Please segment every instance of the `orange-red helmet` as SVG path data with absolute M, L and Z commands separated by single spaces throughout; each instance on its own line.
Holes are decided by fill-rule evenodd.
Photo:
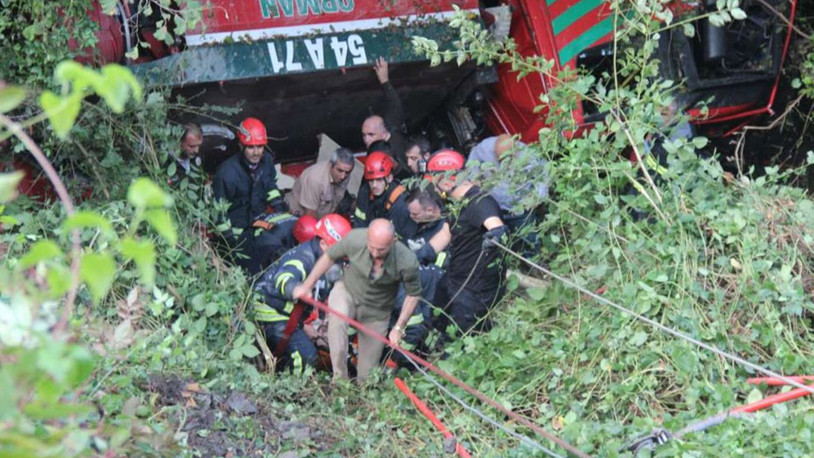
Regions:
M 319 220 L 315 227 L 315 234 L 323 240 L 330 246 L 343 239 L 352 229 L 351 225 L 347 219 L 337 214 L 328 214 Z
M 459 170 L 464 168 L 465 160 L 464 156 L 456 151 L 449 149 L 444 149 L 438 151 L 432 155 L 427 164 L 427 171 L 432 173 L 445 172 Z
M 368 155 L 365 162 L 364 175 L 364 180 L 372 180 L 386 177 L 392 173 L 393 165 L 394 165 L 393 160 L 388 154 L 380 151 L 374 151 Z
M 292 231 L 294 237 L 299 243 L 303 243 L 312 239 L 316 234 L 316 230 L 315 228 L 318 222 L 317 219 L 309 215 L 303 215 L 298 219 L 293 228 Z
M 239 140 L 242 145 L 251 146 L 265 145 L 268 143 L 266 129 L 263 123 L 259 120 L 255 118 L 247 118 L 241 122 L 238 131 Z

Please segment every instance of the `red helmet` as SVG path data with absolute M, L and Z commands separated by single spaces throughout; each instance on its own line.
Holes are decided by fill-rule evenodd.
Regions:
M 316 234 L 316 230 L 315 228 L 318 222 L 317 219 L 309 215 L 303 215 L 298 219 L 293 228 L 292 231 L 294 237 L 299 243 L 303 243 L 312 239 Z
M 465 157 L 456 151 L 449 149 L 443 149 L 433 154 L 427 164 L 427 171 L 435 173 L 453 171 L 463 169 L 465 162 Z
M 255 118 L 247 118 L 241 122 L 238 131 L 238 136 L 241 144 L 248 146 L 266 145 L 268 143 L 266 129 L 263 123 L 259 120 Z
M 370 180 L 383 178 L 391 174 L 393 167 L 393 159 L 386 153 L 378 151 L 374 151 L 367 156 L 364 169 L 364 180 Z
M 319 220 L 315 227 L 315 235 L 325 241 L 330 246 L 341 240 L 353 229 L 347 219 L 337 214 L 328 214 Z

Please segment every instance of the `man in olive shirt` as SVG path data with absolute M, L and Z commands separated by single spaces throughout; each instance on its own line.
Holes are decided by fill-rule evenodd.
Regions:
M 316 163 L 307 168 L 296 181 L 291 192 L 286 196 L 286 200 L 292 213 L 299 215 L 309 215 L 319 219 L 328 214 L 336 212 L 347 190 L 350 175 L 354 167 L 355 159 L 351 151 L 345 148 L 338 148 L 332 154 L 330 160 Z
M 398 342 L 404 336 L 404 329 L 421 296 L 421 289 L 417 258 L 405 245 L 397 241 L 394 228 L 391 222 L 385 219 L 374 219 L 367 229 L 356 229 L 330 248 L 319 260 L 303 283 L 295 288 L 292 295 L 294 299 L 309 295 L 316 281 L 339 259 L 347 257 L 349 264 L 345 271 L 343 280 L 335 283 L 328 300 L 331 308 L 358 321 L 381 335 L 387 332 L 390 315 L 394 307 L 399 284 L 404 283 L 406 295 L 401 312 L 388 337 L 393 342 Z M 348 379 L 348 323 L 332 315 L 328 319 L 328 338 L 334 377 Z M 359 353 L 357 368 L 358 381 L 363 381 L 380 359 L 384 344 L 361 332 L 358 339 Z

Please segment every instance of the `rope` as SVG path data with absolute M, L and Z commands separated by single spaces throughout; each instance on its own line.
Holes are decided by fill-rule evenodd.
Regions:
M 298 299 L 318 309 L 335 316 L 351 325 L 359 331 L 364 333 L 383 343 L 388 347 L 400 352 L 413 362 L 421 365 L 485 403 L 549 440 L 576 456 L 583 458 L 590 458 L 587 454 L 570 444 L 546 431 L 525 417 L 514 412 L 455 377 L 415 354 L 390 341 L 361 323 L 336 310 L 332 309 L 326 304 L 311 297 L 302 297 Z
M 699 347 L 709 351 L 717 355 L 735 362 L 761 373 L 781 380 L 788 384 L 814 394 L 814 388 L 805 385 L 793 379 L 748 361 L 736 355 L 726 352 L 696 339 L 686 334 L 657 322 L 609 300 L 587 289 L 580 286 L 574 282 L 551 271 L 537 264 L 498 242 L 492 241 L 494 245 L 540 271 L 559 281 L 604 304 L 610 306 L 671 335 L 687 341 Z
M 558 458 L 562 458 L 562 456 L 543 446 L 537 442 L 506 427 L 493 420 L 487 416 L 481 411 L 467 403 L 441 384 L 433 377 L 425 371 L 411 359 L 408 359 L 422 375 L 446 394 L 465 408 L 492 425 L 524 443 L 552 457 Z

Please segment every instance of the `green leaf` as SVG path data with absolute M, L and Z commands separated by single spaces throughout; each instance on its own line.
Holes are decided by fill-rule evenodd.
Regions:
M 156 255 L 154 245 L 151 241 L 138 241 L 130 237 L 126 237 L 122 242 L 122 254 L 136 263 L 142 283 L 149 287 L 153 287 L 155 278 L 155 269 Z
M 696 149 L 701 149 L 705 147 L 708 143 L 708 139 L 705 137 L 701 136 L 697 136 L 692 139 L 692 141 Z
M 113 228 L 109 221 L 107 219 L 95 212 L 83 210 L 75 213 L 64 222 L 63 226 L 66 230 L 88 228 L 98 228 L 109 235 L 115 235 Z
M 252 358 L 260 354 L 260 351 L 254 345 L 250 343 L 245 345 L 240 348 L 240 352 L 244 355 L 249 358 Z
M 23 412 L 28 416 L 36 420 L 59 419 L 75 416 L 83 416 L 89 414 L 95 410 L 91 407 L 85 405 L 71 404 L 30 403 L 23 407 Z
M 100 95 L 115 113 L 119 113 L 123 112 L 131 93 L 135 99 L 140 99 L 142 95 L 142 90 L 138 81 L 129 69 L 117 64 L 110 64 L 103 67 L 101 71 L 103 77 L 97 80 L 98 82 L 94 87 L 95 91 Z
M 61 97 L 50 91 L 44 91 L 40 97 L 40 104 L 45 112 L 57 136 L 62 139 L 66 138 L 74 124 L 80 110 L 82 97 L 81 93 L 72 94 L 65 97 Z
M 529 296 L 529 297 L 535 301 L 542 301 L 545 297 L 546 290 L 543 288 L 530 288 L 526 290 Z
M 153 182 L 147 178 L 142 177 L 134 180 L 127 192 L 128 200 L 134 207 L 142 209 L 157 207 L 166 207 L 172 205 L 172 198 Z
M 24 101 L 26 93 L 25 89 L 19 86 L 7 86 L 0 89 L 0 113 L 5 113 L 10 111 L 20 105 Z
M 758 401 L 762 399 L 763 395 L 759 389 L 755 388 L 751 390 L 747 397 L 746 401 L 747 405 Z
M 747 15 L 742 9 L 738 8 L 733 8 L 730 12 L 732 17 L 737 20 L 742 20 L 746 19 Z
M 177 241 L 177 233 L 172 220 L 168 212 L 163 209 L 152 209 L 145 212 L 145 218 L 149 223 L 165 240 L 169 245 L 175 245 Z
M 80 279 L 87 284 L 93 298 L 94 302 L 98 303 L 105 295 L 112 285 L 115 274 L 115 264 L 111 255 L 106 253 L 89 253 L 82 256 L 80 271 Z
M 17 186 L 25 174 L 21 171 L 17 171 L 10 173 L 4 173 L 0 174 L 0 203 L 4 203 L 9 202 L 17 197 Z
M 20 260 L 19 266 L 24 269 L 35 265 L 41 262 L 63 256 L 64 255 L 62 251 L 56 243 L 46 238 L 35 243 L 28 252 Z
M 115 14 L 115 8 L 118 2 L 117 0 L 101 0 L 100 2 L 101 8 L 104 14 L 111 15 Z
M 48 295 L 52 298 L 58 298 L 67 292 L 71 285 L 71 279 L 72 277 L 69 269 L 61 265 L 51 265 L 46 273 L 46 279 L 49 286 Z
M 637 347 L 640 346 L 646 342 L 648 338 L 648 334 L 645 332 L 639 331 L 634 334 L 634 335 L 629 341 L 630 344 Z

